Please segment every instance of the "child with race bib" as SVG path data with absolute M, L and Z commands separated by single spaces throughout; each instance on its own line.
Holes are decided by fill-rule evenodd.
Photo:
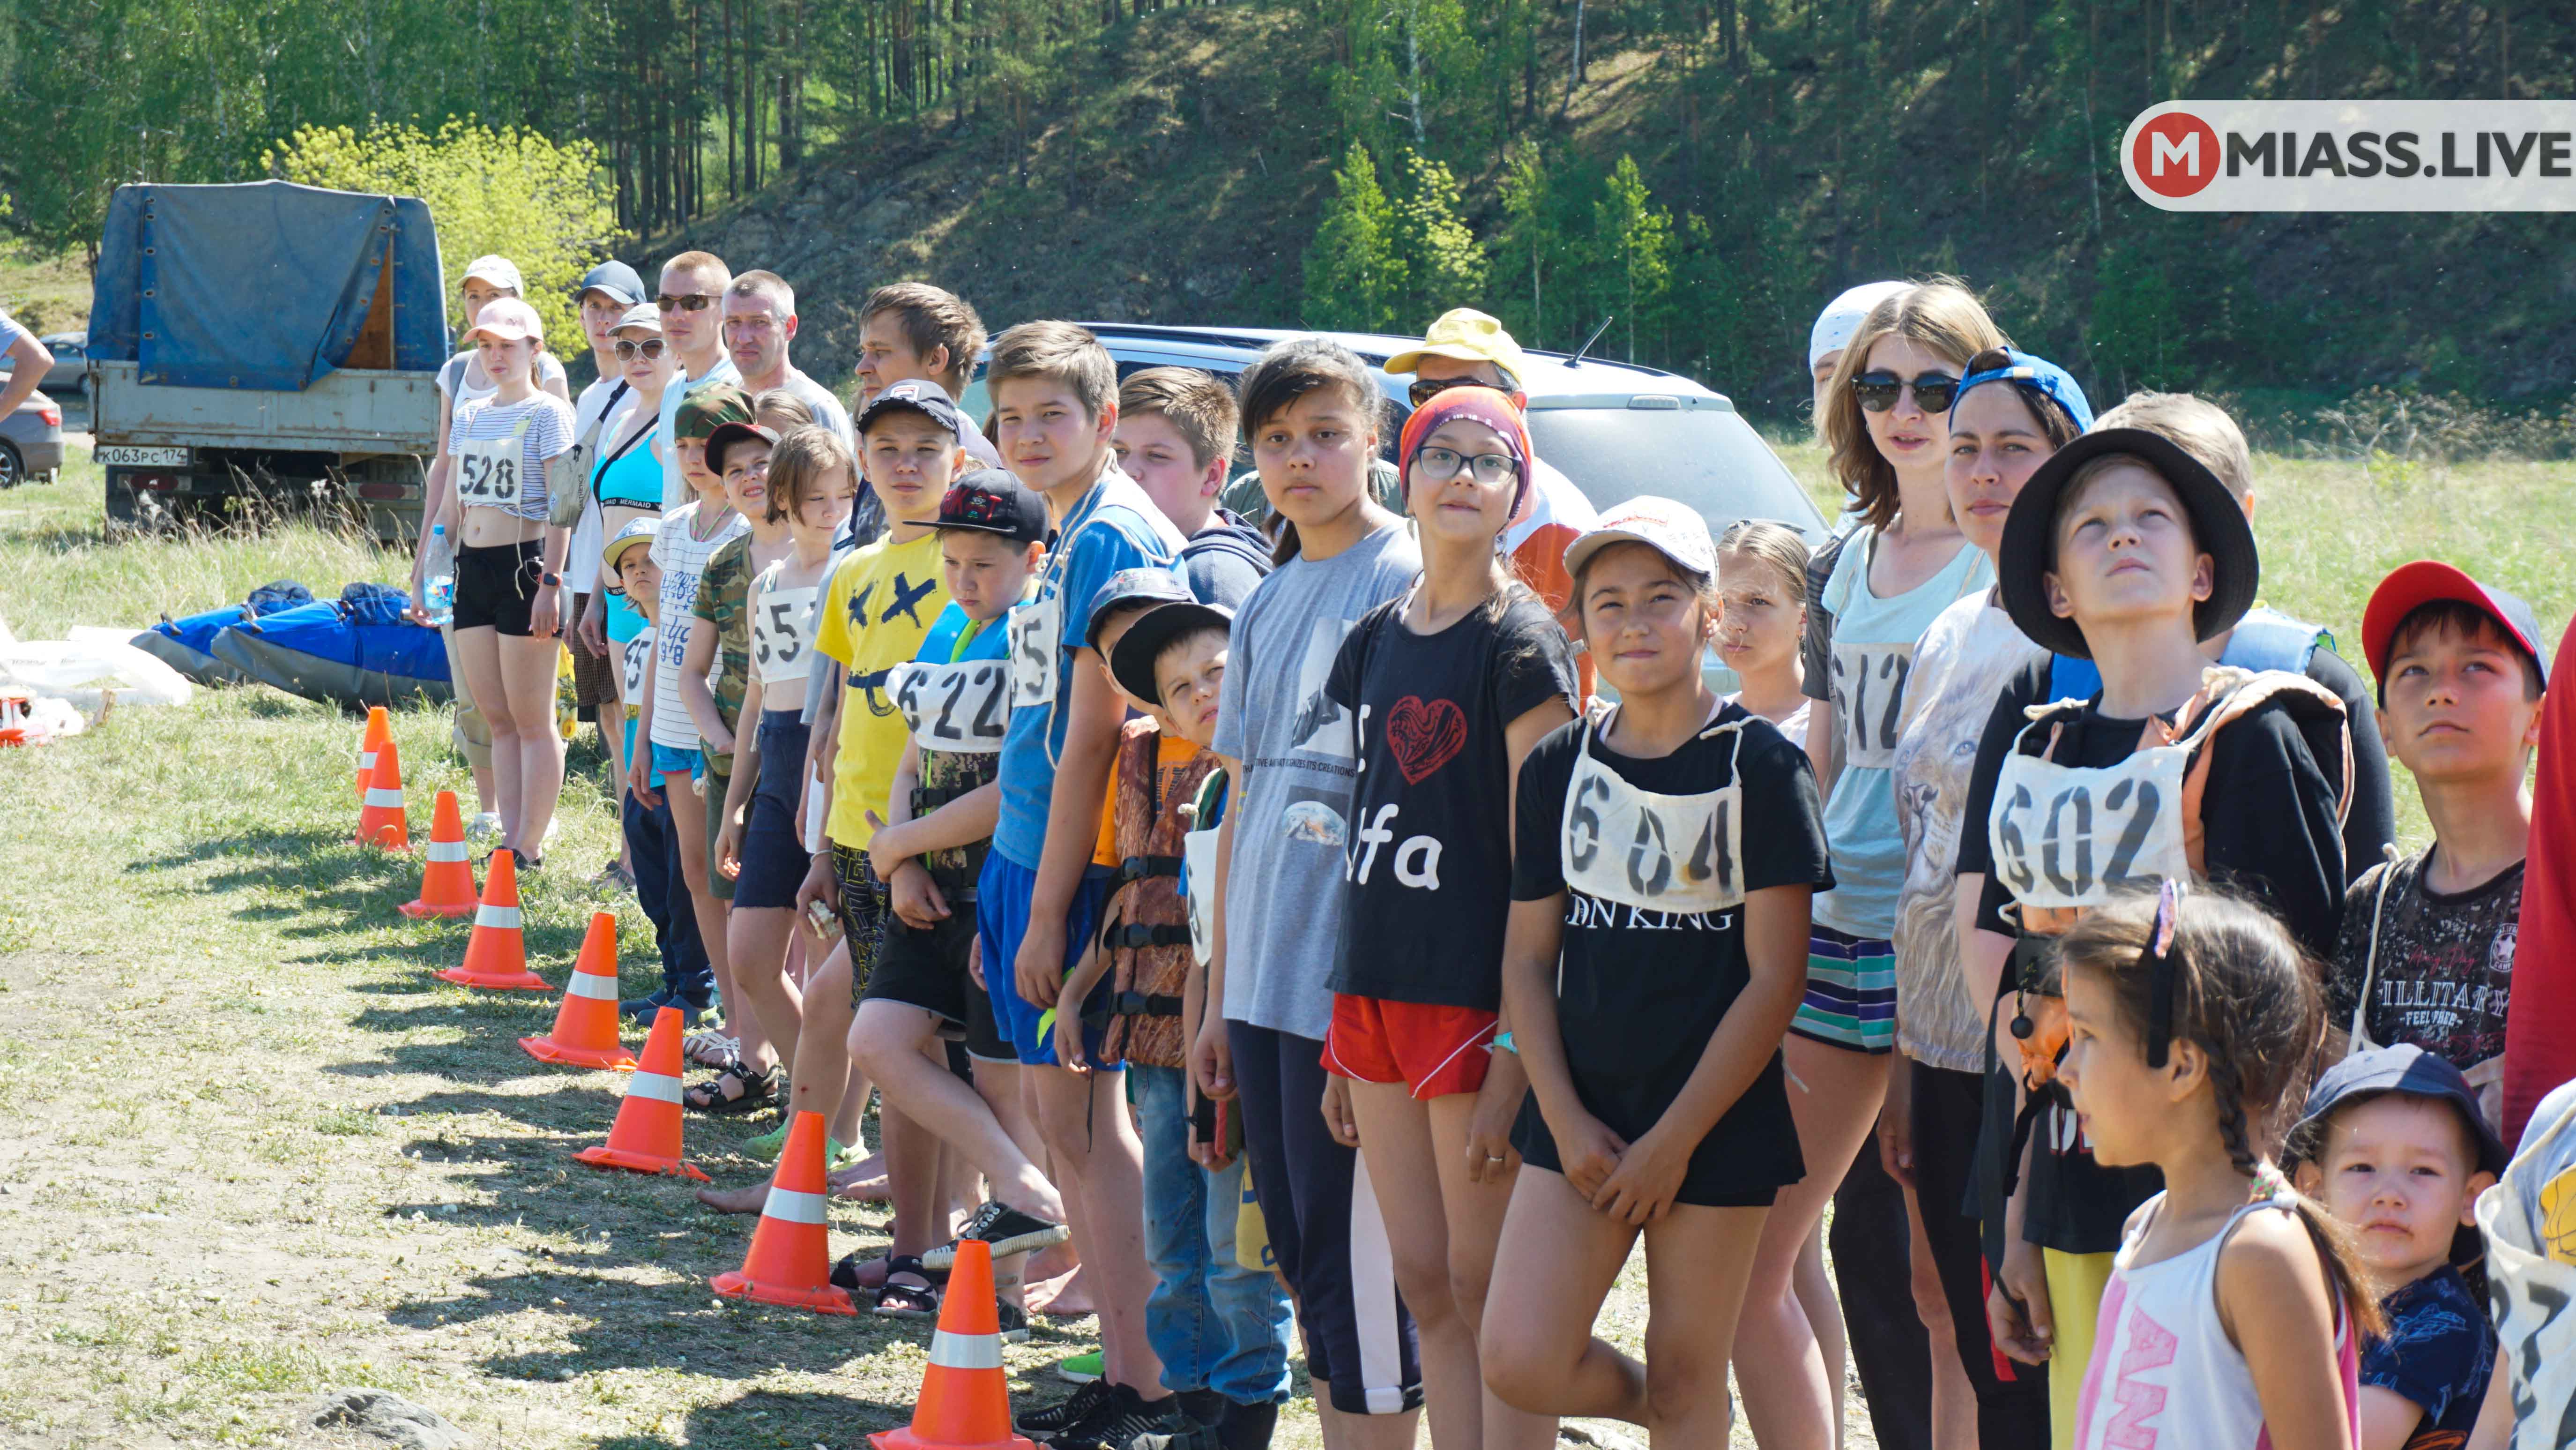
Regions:
M 1903 288 L 1874 303 L 1842 351 L 1825 391 L 1822 433 L 1854 519 L 1810 605 L 1803 687 L 1812 704 L 1806 746 L 1822 792 L 1836 887 L 1816 897 L 1808 985 L 1786 1047 L 1792 1106 L 1810 1176 L 1781 1196 L 1767 1222 L 1735 1348 L 1747 1422 L 1765 1445 L 1830 1447 L 1839 1419 L 1841 1373 L 1826 1347 L 1843 1341 L 1842 1326 L 1812 1320 L 1818 1304 L 1794 1291 L 1795 1267 L 1878 1118 L 1895 1038 L 1894 912 L 1904 864 L 1888 770 L 1908 706 L 1907 686 L 1915 642 L 1943 608 L 1991 583 L 1991 569 L 1951 519 L 1943 483 L 1943 418 L 1969 357 L 2004 340 L 1980 304 L 1955 282 L 1937 280 Z
M 1064 1200 L 1040 1166 L 1045 1154 L 1021 1094 L 1018 1059 L 995 1025 L 989 993 L 974 974 L 977 883 L 999 808 L 998 766 L 1011 713 L 1006 620 L 1043 556 L 1048 517 L 1044 500 L 1004 470 L 984 467 L 956 480 L 940 503 L 935 528 L 948 602 L 915 659 L 892 674 L 887 691 L 909 735 L 890 790 L 888 815 L 869 838 L 869 869 L 889 888 L 891 911 L 848 1041 L 858 1068 L 879 1085 L 884 1101 L 986 1177 L 996 1204 L 1025 1222 L 993 1236 L 1002 1334 L 1025 1336 L 1025 1253 L 1066 1237 Z M 938 1306 L 914 1247 L 898 1251 L 875 1305 L 877 1314 L 924 1318 Z M 969 1061 L 971 1085 L 952 1070 L 950 1048 L 960 1044 Z
M 2352 759 L 2341 702 L 2303 675 L 2212 665 L 2199 643 L 2231 626 L 2253 602 L 2259 561 L 2246 516 L 2212 471 L 2160 433 L 2100 427 L 2061 447 L 2030 476 L 2011 505 L 1997 557 L 2001 602 L 2023 635 L 2046 651 L 2092 660 L 2103 681 L 2097 694 L 1990 721 L 1970 795 L 1995 802 L 1984 824 L 1992 863 L 1974 925 L 1994 946 L 1963 945 L 1963 959 L 2010 950 L 1999 1049 L 2017 1064 L 2028 1099 L 2011 1122 L 1990 1115 L 1981 1136 L 1979 1173 L 1987 1209 L 1990 1250 L 2001 1244 L 1988 1316 L 1998 1345 L 2024 1363 L 2049 1362 L 2054 1440 L 2069 1444 L 2094 1320 L 2127 1214 L 2158 1188 L 2152 1164 L 2099 1157 L 2054 1079 L 2065 1017 L 2044 973 L 2050 941 L 2131 881 L 2210 879 L 2259 896 L 2282 917 L 2300 949 L 2320 958 L 2332 945 L 2343 898 L 2342 838 Z
M 565 755 L 555 716 L 561 566 L 570 531 L 550 524 L 547 465 L 573 446 L 572 409 L 561 397 L 538 389 L 531 370 L 543 350 L 543 325 L 533 308 L 513 296 L 489 302 L 465 339 L 495 386 L 493 393 L 458 405 L 448 435 L 455 487 L 435 520 L 456 540 L 454 630 L 466 687 L 491 733 L 495 808 L 501 817 L 501 848 L 511 851 L 520 872 L 536 870 L 562 785 Z
M 2322 1042 L 2323 1010 L 2306 949 L 2258 904 L 2168 878 L 2157 884 L 2124 883 L 2063 936 L 2052 972 L 2063 992 L 2067 1048 L 2058 1070 L 2098 1159 L 2154 1172 L 2165 1187 L 2128 1215 L 2106 1285 L 2071 1433 L 2054 1441 L 2070 1450 L 2262 1445 L 2281 1450 L 2348 1450 L 2357 1444 L 2358 1347 L 2384 1325 L 2376 1295 L 2326 1209 L 2293 1191 L 2264 1146 L 2279 1141 L 2297 1112 L 2295 1093 Z
M 1999 691 L 2043 652 L 2022 634 L 1990 588 L 1955 602 L 1935 618 L 1916 647 L 1908 688 L 1911 718 L 1900 737 L 1891 772 L 1906 864 L 1895 924 L 1898 1061 L 1880 1118 L 1879 1148 L 1886 1170 L 1907 1189 L 1915 1296 L 1935 1360 L 1935 1419 L 1955 1440 L 2035 1444 L 2047 1435 L 2047 1372 L 1996 1356 L 1983 1310 L 1989 1273 L 1973 1216 L 1963 1208 L 1986 1102 L 1989 1014 L 1998 994 L 1994 977 L 1970 981 L 1959 964 L 1959 904 L 1983 888 L 1982 874 L 1962 881 L 1957 865 L 1977 747 Z M 1973 548 L 1993 560 L 2014 498 L 2043 461 L 2091 424 L 2089 402 L 2070 374 L 2036 356 L 1995 348 L 1972 359 L 1948 414 L 1945 480 L 1951 513 Z
M 1425 569 L 1410 591 L 1364 615 L 1343 642 L 1324 693 L 1347 712 L 1359 769 L 1346 848 L 1347 918 L 1326 1052 L 1325 1121 L 1365 1158 L 1389 1235 L 1398 1284 L 1420 1330 L 1427 1409 L 1436 1440 L 1496 1447 L 1553 1444 L 1553 1422 L 1487 1397 L 1476 1341 L 1517 1160 L 1508 1139 L 1527 1087 L 1517 1056 L 1492 1051 L 1501 1022 L 1501 965 L 1512 849 L 1510 804 L 1521 763 L 1546 733 L 1571 719 L 1580 691 L 1564 632 L 1544 605 L 1510 571 L 1495 543 L 1531 482 L 1529 437 L 1509 397 L 1489 388 L 1444 389 L 1407 419 L 1399 447 L 1407 507 L 1419 528 Z
M 1349 713 L 1326 694 L 1325 681 L 1354 622 L 1409 586 L 1422 562 L 1406 522 L 1374 501 L 1371 479 L 1385 405 L 1370 368 L 1348 349 L 1319 337 L 1275 343 L 1242 378 L 1242 413 L 1262 494 L 1273 514 L 1278 566 L 1242 604 L 1231 631 L 1215 743 L 1235 796 L 1219 828 L 1207 1013 L 1192 1049 L 1191 1072 L 1201 1095 L 1240 1107 L 1252 1182 L 1280 1273 L 1294 1292 L 1323 1440 L 1338 1450 L 1412 1450 L 1421 1393 L 1414 1328 L 1395 1287 L 1379 1205 L 1360 1155 L 1329 1132 L 1317 1110 L 1327 1078 L 1322 1062 L 1346 904 L 1342 876 L 1356 769 Z
M 697 934 L 696 919 L 678 857 L 678 840 L 667 799 L 641 796 L 629 788 L 622 797 L 621 824 L 639 903 L 654 929 L 663 985 L 649 996 L 620 1003 L 624 1017 L 650 1017 L 663 1003 L 706 1002 L 712 989 L 712 968 Z M 651 751 L 641 719 L 650 684 L 650 662 L 656 641 L 654 621 L 659 609 L 660 568 L 651 557 L 659 520 L 650 514 L 629 520 L 604 544 L 602 583 L 611 596 L 611 627 L 620 608 L 633 608 L 640 628 L 621 649 L 621 694 L 625 702 L 625 760 L 634 761 L 638 750 Z
M 744 1005 L 782 1061 L 776 1075 L 740 1066 L 704 1090 L 713 1095 L 735 1094 L 714 1109 L 774 1096 L 780 1076 L 792 1076 L 802 1001 L 787 969 L 796 894 L 812 862 L 797 824 L 807 732 L 801 714 L 805 675 L 815 652 L 810 628 L 815 598 L 829 567 L 832 544 L 854 503 L 858 484 L 855 458 L 836 430 L 809 424 L 786 433 L 769 453 L 760 516 L 762 528 L 786 532 L 787 554 L 766 564 L 748 586 L 742 611 L 750 637 L 748 670 L 740 717 L 754 722 L 754 730 L 739 733 L 715 850 L 715 871 L 736 882 L 728 922 L 729 955 Z
M 1525 1161 L 1513 1191 L 1483 1325 L 1483 1374 L 1498 1396 L 1535 1413 L 1610 1417 L 1645 1426 L 1657 1447 L 1726 1445 L 1730 1434 L 1726 1366 L 1762 1223 L 1779 1189 L 1803 1176 L 1779 1045 L 1804 989 L 1810 893 L 1833 884 L 1811 770 L 1802 752 L 1768 722 L 1708 691 L 1699 665 L 1715 621 L 1716 558 L 1704 523 L 1690 507 L 1649 495 L 1613 507 L 1566 551 L 1584 642 L 1620 703 L 1553 731 L 1531 751 L 1518 776 L 1513 888 L 1503 967 L 1504 1000 L 1531 1087 L 1512 1136 Z M 1651 1309 L 1643 1364 L 1591 1335 L 1591 1323 L 1642 1232 L 1648 1260 Z

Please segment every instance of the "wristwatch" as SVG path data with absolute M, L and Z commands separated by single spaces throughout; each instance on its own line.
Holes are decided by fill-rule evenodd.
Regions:
M 551 572 L 541 572 L 540 579 L 541 587 L 560 587 L 561 581 L 559 574 Z

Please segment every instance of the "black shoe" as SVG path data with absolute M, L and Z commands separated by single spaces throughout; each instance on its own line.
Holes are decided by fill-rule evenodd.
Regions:
M 1061 1431 L 1045 1442 L 1053 1450 L 1127 1450 L 1145 1436 L 1169 1436 L 1188 1429 L 1186 1417 L 1181 1413 L 1177 1396 L 1167 1395 L 1158 1401 L 1146 1402 L 1133 1387 L 1115 1386 L 1109 1404 L 1090 1419 Z
M 621 1016 L 649 1022 L 656 1014 L 661 1006 L 676 1004 L 676 996 L 667 987 L 640 999 L 632 999 L 621 1002 L 618 1009 Z
M 1194 1424 L 1214 1425 L 1220 1422 L 1230 1401 L 1220 1392 L 1209 1389 L 1178 1391 L 1181 1412 Z
M 1005 1301 L 997 1300 L 996 1306 L 999 1338 L 1005 1343 L 1027 1343 L 1032 1336 L 1026 1313 L 1020 1308 Z
M 958 1243 L 968 1240 L 981 1240 L 989 1245 L 992 1258 L 996 1260 L 1063 1242 L 1071 1237 L 1069 1227 L 1011 1209 L 996 1201 L 988 1201 L 962 1226 L 956 1238 L 921 1255 L 925 1269 L 944 1272 L 953 1266 Z
M 1046 1437 L 1062 1432 L 1090 1419 L 1115 1402 L 1115 1389 L 1103 1379 L 1082 1385 L 1068 1398 L 1056 1404 L 1016 1415 L 1013 1427 L 1021 1434 L 1032 1437 Z

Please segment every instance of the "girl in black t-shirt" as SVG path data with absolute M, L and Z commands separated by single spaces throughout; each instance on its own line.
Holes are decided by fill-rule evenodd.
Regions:
M 1504 393 L 1473 387 L 1445 390 L 1409 418 L 1400 439 L 1408 512 L 1418 523 L 1424 570 L 1411 589 L 1364 615 L 1343 642 L 1324 689 L 1351 716 L 1359 771 L 1344 836 L 1346 911 L 1323 1063 L 1329 1074 L 1321 1108 L 1337 1137 L 1360 1147 L 1384 1218 L 1398 1287 L 1418 1326 L 1426 1408 L 1436 1443 L 1541 1449 L 1555 1442 L 1552 1422 L 1515 1411 L 1487 1393 L 1478 1365 L 1477 1326 L 1517 1163 L 1509 1133 L 1526 1089 L 1516 1056 L 1494 1053 L 1512 841 L 1511 793 L 1524 759 L 1543 736 L 1570 719 L 1578 687 L 1563 629 L 1506 565 L 1497 540 L 1529 484 L 1531 451 L 1519 413 Z
M 1567 550 L 1586 644 L 1621 703 L 1550 733 L 1520 770 L 1511 914 L 1504 960 L 1505 1007 L 1532 1090 L 1513 1133 L 1528 1168 L 1516 1183 L 1484 1329 L 1485 1374 L 1512 1401 L 1539 1412 L 1616 1418 L 1647 1426 L 1656 1444 L 1723 1445 L 1729 1440 L 1728 1363 L 1758 1244 L 1776 1192 L 1805 1174 L 1784 1082 L 1781 1042 L 1804 991 L 1811 894 L 1833 885 L 1817 790 L 1806 756 L 1771 724 L 1707 690 L 1699 666 L 1715 620 L 1714 551 L 1697 513 L 1672 501 L 1642 496 L 1615 508 Z M 1647 1364 L 1589 1336 L 1595 1314 L 1642 1231 L 1651 1281 Z

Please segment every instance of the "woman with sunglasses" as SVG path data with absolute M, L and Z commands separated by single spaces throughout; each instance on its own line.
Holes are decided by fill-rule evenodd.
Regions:
M 1951 520 L 1944 484 L 1946 414 L 1968 358 L 2003 339 L 1977 300 L 1954 282 L 1939 278 L 1892 293 L 1875 304 L 1847 345 L 1827 390 L 1822 429 L 1835 473 L 1850 496 L 1851 529 L 1810 615 L 1812 667 L 1802 683 L 1813 704 L 1806 746 L 1822 789 L 1836 887 L 1815 897 L 1807 989 L 1785 1044 L 1791 1103 L 1808 1177 L 1780 1195 L 1764 1229 L 1734 1349 L 1749 1427 L 1764 1446 L 1829 1450 L 1836 1440 L 1839 1368 L 1826 1365 L 1823 1344 L 1842 1341 L 1839 1325 L 1816 1326 L 1793 1287 L 1796 1259 L 1871 1131 L 1883 1098 L 1895 1036 L 1894 914 L 1904 867 L 1889 770 L 1904 714 L 1912 651 L 1924 629 L 1950 602 L 1992 584 L 1992 569 Z
M 599 505 L 603 538 L 615 538 L 635 519 L 658 519 L 661 512 L 663 465 L 658 454 L 662 400 L 677 372 L 677 360 L 663 335 L 660 311 L 648 302 L 629 309 L 611 331 L 614 360 L 637 399 L 635 405 L 620 417 L 611 435 L 600 442 L 590 487 Z M 606 631 L 613 658 L 623 659 L 631 643 L 646 632 L 649 622 L 623 592 L 607 595 Z M 622 774 L 616 786 L 622 801 L 625 785 Z M 621 701 L 621 705 L 640 705 L 641 701 Z
M 1335 971 L 1322 1112 L 1337 1141 L 1359 1147 L 1385 1226 L 1398 1289 L 1418 1328 L 1424 1399 L 1435 1443 L 1498 1450 L 1554 1444 L 1554 1420 L 1511 1408 L 1485 1389 L 1477 1340 L 1496 1248 L 1520 1162 L 1509 1139 L 1528 1085 L 1517 1055 L 1493 1050 L 1501 1028 L 1501 968 L 1512 860 L 1512 803 L 1523 760 L 1542 737 L 1573 718 L 1578 689 L 1569 644 L 1554 617 L 1506 565 L 1500 539 L 1530 484 L 1527 428 L 1506 394 L 1476 386 L 1444 390 L 1406 421 L 1398 452 L 1425 562 L 1412 589 L 1365 614 L 1344 638 L 1324 692 L 1354 720 L 1358 773 L 1346 835 L 1346 930 Z

